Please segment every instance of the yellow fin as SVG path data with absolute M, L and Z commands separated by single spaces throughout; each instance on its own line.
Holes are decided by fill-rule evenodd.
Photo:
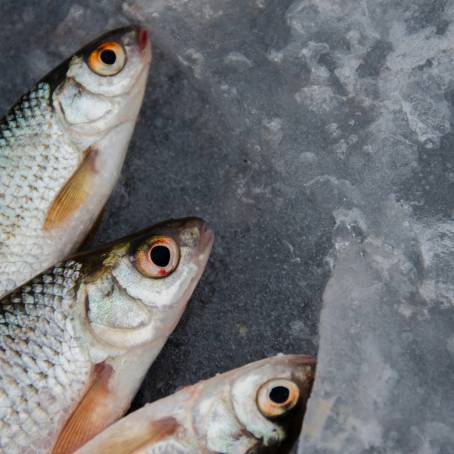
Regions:
M 89 147 L 86 151 L 83 159 L 80 165 L 58 194 L 52 204 L 47 214 L 44 224 L 44 230 L 48 231 L 61 226 L 72 214 L 78 210 L 85 201 L 89 195 L 93 177 L 96 173 L 95 162 L 97 154 L 97 149 L 93 147 Z
M 98 443 L 93 443 L 90 447 L 90 454 L 131 454 L 142 451 L 145 447 L 152 448 L 154 444 L 158 443 L 176 432 L 179 426 L 177 420 L 173 417 L 168 417 L 150 422 L 146 430 L 142 427 L 139 429 L 128 426 L 124 428 L 121 426 L 114 432 Z
M 112 422 L 112 407 L 114 406 L 113 397 L 109 391 L 108 383 L 113 371 L 112 366 L 101 363 L 94 367 L 92 378 L 92 384 L 67 421 L 60 434 L 52 451 L 53 454 L 69 454 L 74 452 L 89 440 L 99 433 Z

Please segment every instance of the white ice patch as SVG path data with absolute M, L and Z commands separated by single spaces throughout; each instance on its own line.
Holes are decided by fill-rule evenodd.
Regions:
M 454 222 L 445 221 L 447 222 L 432 223 L 425 225 L 419 224 L 416 229 L 419 241 L 423 260 L 424 270 L 424 279 L 420 288 L 420 292 L 427 301 L 432 304 L 438 304 L 444 307 L 454 308 Z
M 309 109 L 310 110 L 319 114 L 327 113 L 336 110 L 339 106 L 340 102 L 342 98 L 334 94 L 333 90 L 330 87 L 313 85 L 314 86 L 304 87 L 295 94 L 295 98 L 297 102 L 306 104 Z

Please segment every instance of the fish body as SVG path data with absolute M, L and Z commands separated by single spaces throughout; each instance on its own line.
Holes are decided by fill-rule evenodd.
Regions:
M 0 297 L 67 256 L 81 243 L 98 217 L 108 198 L 119 175 L 142 101 L 151 59 L 151 51 L 147 33 L 139 28 L 131 27 L 110 32 L 83 48 L 42 79 L 28 94 L 24 95 L 0 122 Z
M 118 421 L 78 450 L 76 454 L 188 454 L 215 453 L 232 454 L 287 453 L 298 436 L 314 376 L 315 362 L 311 357 L 298 355 L 278 356 L 256 362 L 182 389 L 173 395 L 147 405 Z
M 214 237 L 201 219 L 189 218 L 163 223 L 89 253 L 81 254 L 54 266 L 0 300 L 0 452 L 15 453 L 68 453 L 74 451 L 126 411 L 148 369 L 177 323 L 205 267 Z

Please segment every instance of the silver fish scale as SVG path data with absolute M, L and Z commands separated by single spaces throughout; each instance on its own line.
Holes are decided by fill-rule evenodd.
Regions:
M 81 154 L 70 141 L 52 106 L 50 91 L 48 83 L 39 83 L 36 88 L 22 98 L 0 123 L 0 295 L 5 294 L 56 261 L 54 249 L 54 233 L 42 231 L 48 210 L 60 190 L 79 165 Z
M 45 452 L 50 448 L 46 438 L 54 436 L 64 422 L 62 416 L 76 404 L 88 383 L 92 365 L 80 345 L 73 318 L 77 286 L 82 264 L 70 260 L 41 275 L 1 300 L 0 309 L 0 451 L 11 453 L 25 452 L 32 445 L 34 452 Z M 42 446 L 37 445 L 37 440 L 41 440 Z

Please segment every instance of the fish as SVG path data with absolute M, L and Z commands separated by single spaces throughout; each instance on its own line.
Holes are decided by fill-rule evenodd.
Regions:
M 185 218 L 161 223 L 92 251 L 76 255 L 50 268 L 0 300 L 0 453 L 71 453 L 126 412 L 147 371 L 178 322 L 205 267 L 214 241 L 214 234 L 200 218 Z
M 186 454 L 215 453 L 231 454 L 288 453 L 298 436 L 315 374 L 315 361 L 311 356 L 297 355 L 279 355 L 253 363 L 184 388 L 172 395 L 147 405 L 123 418 L 102 432 L 78 450 L 76 454 Z
M 98 218 L 119 176 L 144 95 L 151 59 L 151 46 L 147 31 L 134 26 L 110 31 L 84 47 L 62 63 L 36 84 L 32 90 L 20 98 L 0 121 L 0 297 L 76 251 Z

